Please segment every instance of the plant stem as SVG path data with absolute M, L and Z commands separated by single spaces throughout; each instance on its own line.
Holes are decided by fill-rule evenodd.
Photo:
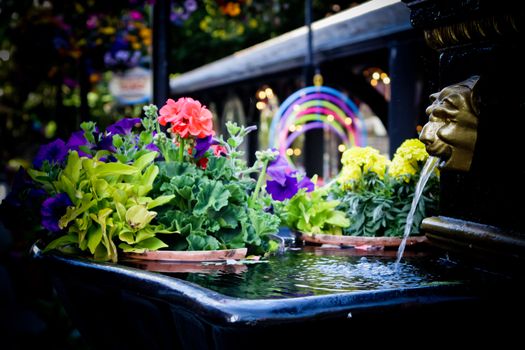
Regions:
M 179 137 L 179 153 L 178 157 L 179 162 L 183 162 L 184 153 L 185 141 L 182 137 Z
M 269 160 L 266 160 L 263 165 L 262 169 L 259 175 L 256 186 L 252 195 L 252 200 L 255 201 L 256 201 L 259 192 L 266 175 L 266 172 Z

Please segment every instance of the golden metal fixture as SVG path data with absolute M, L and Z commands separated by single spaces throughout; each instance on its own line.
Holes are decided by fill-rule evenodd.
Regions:
M 441 91 L 430 96 L 432 103 L 425 111 L 429 116 L 429 121 L 423 128 L 420 135 L 420 140 L 425 143 L 428 153 L 433 156 L 439 157 L 443 162 L 440 168 L 463 171 L 468 171 L 471 165 L 477 138 L 477 129 L 479 112 L 475 100 L 475 88 L 480 76 L 472 76 L 471 78 L 456 84 L 445 87 Z

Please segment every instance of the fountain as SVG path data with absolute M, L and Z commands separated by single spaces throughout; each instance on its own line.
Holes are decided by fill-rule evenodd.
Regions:
M 476 261 L 492 265 L 500 265 L 506 270 L 523 265 L 525 254 L 525 222 L 521 219 L 525 211 L 525 187 L 519 183 L 525 174 L 524 168 L 516 164 L 521 160 L 522 136 L 525 124 L 525 88 L 520 77 L 515 76 L 512 71 L 522 71 L 524 56 L 522 52 L 524 10 L 508 1 L 494 2 L 481 0 L 457 2 L 451 1 L 418 1 L 404 0 L 411 10 L 411 22 L 415 27 L 423 30 L 427 44 L 439 53 L 438 85 L 443 88 L 431 97 L 433 102 L 427 109 L 429 121 L 422 131 L 420 139 L 426 144 L 429 153 L 442 159 L 441 169 L 440 216 L 427 218 L 422 222 L 422 230 L 434 244 L 463 257 L 467 256 Z
M 520 322 L 513 322 L 510 316 L 521 316 L 523 291 L 524 227 L 525 187 L 518 184 L 525 174 L 519 166 L 520 135 L 524 129 L 524 86 L 512 71 L 503 75 L 502 67 L 520 67 L 524 59 L 516 48 L 522 45 L 523 12 L 507 1 L 492 2 L 479 0 L 460 1 L 405 0 L 412 12 L 412 24 L 424 30 L 428 44 L 440 51 L 439 86 L 444 88 L 432 97 L 433 101 L 428 110 L 430 119 L 420 135 L 431 154 L 441 159 L 441 201 L 440 216 L 424 219 L 422 229 L 439 249 L 405 256 L 399 274 L 395 274 L 395 254 L 383 257 L 377 252 L 354 252 L 350 249 L 293 248 L 267 261 L 243 267 L 210 265 L 202 272 L 195 272 L 192 265 L 178 269 L 170 268 L 161 273 L 150 272 L 132 262 L 124 264 L 101 263 L 54 254 L 43 254 L 36 245 L 32 255 L 48 266 L 59 294 L 77 327 L 92 346 L 104 348 L 209 349 L 291 348 L 310 347 L 320 339 L 324 347 L 390 344 L 404 340 L 444 345 L 468 341 L 470 346 L 498 340 L 499 345 L 519 340 Z M 477 331 L 474 337 L 465 325 Z

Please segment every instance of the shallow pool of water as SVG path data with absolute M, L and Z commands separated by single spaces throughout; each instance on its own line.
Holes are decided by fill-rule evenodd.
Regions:
M 165 264 L 164 273 L 196 284 L 229 296 L 249 299 L 266 298 L 283 298 L 364 291 L 420 287 L 441 284 L 460 283 L 466 280 L 456 273 L 457 266 L 443 257 L 425 254 L 407 254 L 396 271 L 395 264 L 395 252 L 364 252 L 353 249 L 328 249 L 317 247 L 306 247 L 299 249 L 291 249 L 281 255 L 274 256 L 265 261 L 255 263 L 235 265 L 217 264 Z

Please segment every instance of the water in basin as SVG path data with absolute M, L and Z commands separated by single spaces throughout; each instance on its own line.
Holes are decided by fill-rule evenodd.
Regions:
M 329 249 L 318 247 L 305 247 L 298 249 L 292 249 L 281 255 L 274 256 L 263 262 L 244 265 L 218 265 L 212 264 L 204 265 L 202 269 L 180 263 L 177 270 L 190 272 L 163 272 L 172 276 L 177 277 L 229 296 L 249 299 L 268 298 L 284 298 L 339 293 L 419 287 L 442 284 L 460 283 L 466 280 L 456 273 L 457 265 L 443 257 L 426 253 L 406 254 L 401 264 L 396 268 L 396 251 L 362 252 L 352 249 Z

